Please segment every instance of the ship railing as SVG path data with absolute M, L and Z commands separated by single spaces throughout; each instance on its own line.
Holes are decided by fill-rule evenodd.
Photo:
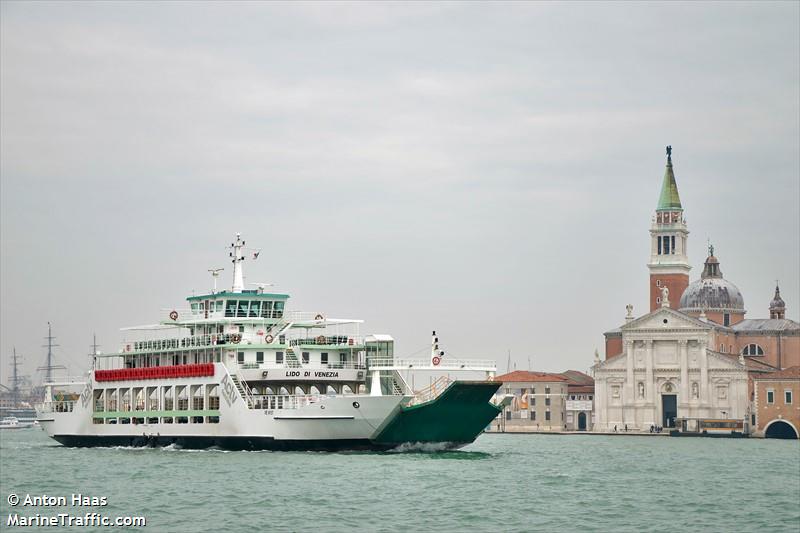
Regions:
M 193 348 L 200 348 L 221 345 L 252 345 L 267 344 L 263 329 L 262 334 L 234 333 L 208 334 L 170 338 L 141 340 L 142 341 L 128 341 L 121 343 L 121 353 L 131 353 L 147 351 L 166 351 Z
M 416 405 L 430 401 L 436 398 L 449 386 L 452 381 L 448 376 L 442 376 L 437 379 L 428 387 L 414 393 L 414 395 L 407 403 L 408 406 Z
M 487 359 L 456 359 L 445 356 L 439 360 L 437 365 L 430 358 L 418 359 L 407 359 L 387 357 L 368 357 L 368 365 L 370 369 L 383 370 L 407 370 L 422 369 L 426 370 L 467 371 L 479 371 L 492 372 L 496 371 L 496 364 L 495 360 Z
M 364 370 L 368 367 L 364 363 L 360 363 L 355 361 L 341 362 L 331 361 L 327 363 L 300 363 L 298 360 L 298 365 L 294 365 L 287 363 L 237 363 L 235 367 L 241 370 L 272 370 L 295 369 L 300 368 L 312 370 Z M 231 363 L 225 363 L 226 366 L 234 368 Z
M 213 319 L 217 320 L 226 319 L 279 319 L 289 314 L 282 310 L 268 309 L 261 309 L 257 313 L 253 310 L 227 309 L 215 310 L 209 309 L 207 315 L 205 309 L 192 310 L 191 308 L 162 308 L 159 313 L 165 323 L 174 323 L 175 327 L 180 327 L 182 321 L 196 321 L 208 319 Z M 177 313 L 177 317 L 173 318 L 173 313 Z
M 65 401 L 46 401 L 40 404 L 40 411 L 47 413 L 57 412 L 59 413 L 72 412 L 74 408 L 76 401 Z
M 289 340 L 289 346 L 304 346 L 308 345 L 313 346 L 335 346 L 345 347 L 364 346 L 364 337 L 359 337 L 343 335 L 318 335 L 320 336 L 305 338 L 293 338 Z
M 272 410 L 291 409 L 295 409 L 320 402 L 325 395 L 260 395 L 252 394 L 251 399 L 252 403 L 250 404 L 251 408 L 258 409 Z

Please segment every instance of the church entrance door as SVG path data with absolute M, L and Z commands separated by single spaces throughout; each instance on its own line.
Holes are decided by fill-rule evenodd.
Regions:
M 666 428 L 671 428 L 675 426 L 675 419 L 677 416 L 677 396 L 673 394 L 662 394 L 662 425 Z
M 587 422 L 587 418 L 585 413 L 582 412 L 578 414 L 578 430 L 581 431 L 586 431 Z

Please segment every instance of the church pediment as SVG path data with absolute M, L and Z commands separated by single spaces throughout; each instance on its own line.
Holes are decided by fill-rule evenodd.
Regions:
M 667 308 L 662 307 L 652 312 L 635 319 L 621 327 L 622 333 L 629 333 L 641 330 L 649 330 L 649 331 L 661 329 L 707 330 L 712 329 L 711 325 L 683 313 Z
M 596 370 L 625 370 L 626 366 L 627 355 L 623 354 L 610 358 L 594 366 Z
M 746 371 L 746 369 L 739 363 L 738 358 L 733 357 L 708 350 L 707 352 L 708 358 L 708 364 L 709 370 L 739 370 Z

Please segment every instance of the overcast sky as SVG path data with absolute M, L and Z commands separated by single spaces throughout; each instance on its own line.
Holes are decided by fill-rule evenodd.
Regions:
M 444 3 L 374 4 L 2 2 L 0 62 L 1 382 L 7 383 L 11 346 L 25 357 L 26 372 L 43 363 L 48 320 L 60 345 L 57 358 L 74 372 L 85 366 L 93 331 L 104 351 L 119 349 L 120 327 L 157 322 L 164 308 L 181 307 L 185 296 L 210 289 L 209 267 L 226 267 L 222 285 L 230 285 L 231 268 L 225 248 L 238 230 L 249 244 L 264 250 L 258 261 L 244 264 L 247 281 L 276 282 L 275 290 L 292 294 L 291 308 L 366 319 L 362 333 L 392 333 L 399 356 L 423 349 L 435 328 L 452 356 L 495 358 L 504 372 L 509 348 L 518 368 L 587 370 L 604 332 L 622 323 L 628 302 L 639 316 L 648 310 L 649 226 L 661 186 L 667 143 L 672 145 L 676 177 L 689 226 L 692 279 L 699 277 L 710 237 L 726 278 L 741 288 L 750 319 L 766 317 L 777 277 L 791 318 L 798 320 L 800 255 L 800 11 L 798 3 Z

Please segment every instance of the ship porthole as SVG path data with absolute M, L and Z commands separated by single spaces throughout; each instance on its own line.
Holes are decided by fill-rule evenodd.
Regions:
M 358 409 L 360 406 L 359 402 L 355 401 L 352 404 L 354 408 Z

